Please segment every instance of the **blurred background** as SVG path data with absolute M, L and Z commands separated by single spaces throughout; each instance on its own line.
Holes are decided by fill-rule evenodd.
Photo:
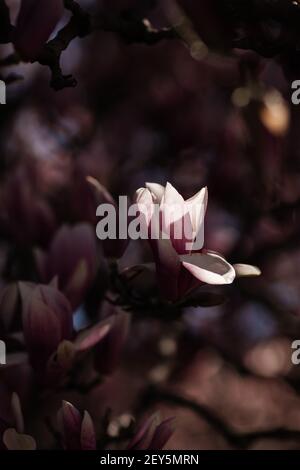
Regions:
M 2 291 L 16 281 L 47 282 L 37 271 L 35 255 L 38 249 L 52 257 L 54 239 L 64 226 L 76 227 L 84 222 L 90 224 L 95 241 L 69 238 L 60 254 L 62 265 L 79 251 L 89 251 L 89 246 L 79 248 L 80 244 L 95 243 L 95 270 L 82 297 L 73 302 L 75 331 L 90 326 L 103 317 L 108 279 L 108 264 L 95 233 L 96 218 L 86 177 L 93 176 L 117 199 L 119 195 L 133 196 L 135 190 L 147 181 L 164 184 L 169 180 L 186 199 L 208 185 L 209 199 L 205 230 L 205 247 L 222 253 L 231 263 L 240 262 L 258 265 L 264 274 L 258 279 L 239 280 L 222 291 L 227 298 L 221 305 L 210 307 L 186 307 L 179 318 L 165 322 L 139 312 L 131 321 L 130 329 L 116 368 L 92 387 L 80 392 L 74 387 L 46 390 L 37 381 L 27 360 L 19 360 L 19 354 L 25 352 L 20 319 L 10 316 L 9 302 L 2 297 L 0 315 L 1 335 L 8 347 L 8 365 L 0 370 L 0 417 L 6 422 L 10 420 L 10 398 L 13 391 L 20 395 L 27 432 L 35 437 L 39 448 L 54 448 L 54 437 L 46 423 L 49 416 L 54 421 L 62 400 L 68 400 L 81 409 L 89 409 L 97 429 L 103 429 L 103 417 L 111 409 L 106 431 L 112 442 L 109 448 L 122 446 L 133 416 L 137 423 L 157 409 L 164 418 L 175 416 L 175 431 L 165 448 L 172 449 L 292 449 L 300 447 L 300 365 L 293 365 L 291 343 L 300 337 L 300 159 L 299 132 L 300 108 L 291 103 L 291 81 L 284 73 L 282 64 L 249 51 L 233 50 L 228 54 L 217 51 L 204 44 L 200 35 L 186 25 L 181 39 L 163 40 L 154 45 L 127 44 L 115 33 L 98 31 L 82 39 L 76 38 L 62 55 L 62 69 L 77 78 L 77 87 L 54 91 L 49 85 L 49 70 L 37 63 L 1 68 L 1 77 L 17 74 L 23 77 L 7 86 L 7 104 L 0 109 L 0 266 Z M 179 10 L 159 2 L 148 16 L 157 28 L 178 21 Z M 124 266 L 131 266 L 149 259 L 146 243 L 130 243 L 120 262 Z M 79 0 L 81 6 L 94 12 L 103 7 L 116 13 L 135 2 Z M 9 0 L 8 4 L 15 19 L 20 2 Z M 1 58 L 6 57 L 13 49 L 9 46 L 1 46 Z M 205 18 L 205 4 L 200 14 Z

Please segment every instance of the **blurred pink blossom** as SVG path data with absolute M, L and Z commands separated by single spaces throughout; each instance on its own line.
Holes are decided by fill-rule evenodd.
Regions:
M 57 276 L 59 289 L 66 295 L 74 309 L 78 307 L 82 301 L 87 291 L 94 279 L 96 272 L 98 255 L 97 254 L 96 239 L 94 231 L 91 225 L 85 223 L 81 223 L 73 227 L 67 226 L 63 226 L 57 231 L 55 236 L 47 253 L 41 250 L 36 250 L 36 258 L 38 271 L 43 282 L 50 282 L 53 278 Z
M 17 19 L 17 23 L 15 32 L 14 43 L 17 50 L 23 59 L 28 60 L 33 60 L 37 58 L 43 46 L 46 42 L 64 13 L 64 6 L 62 0 L 22 0 L 19 14 Z
M 20 282 L 20 288 L 22 303 L 22 309 L 23 327 L 25 342 L 29 353 L 31 365 L 39 372 L 44 372 L 44 368 L 48 360 L 63 340 L 72 338 L 73 332 L 72 312 L 70 304 L 63 294 L 55 287 L 50 285 L 35 285 L 28 283 Z

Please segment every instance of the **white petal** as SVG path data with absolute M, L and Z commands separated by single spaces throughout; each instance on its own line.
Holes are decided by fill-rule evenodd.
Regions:
M 157 183 L 151 183 L 147 182 L 146 184 L 146 188 L 151 192 L 153 200 L 154 203 L 160 204 L 161 201 L 164 195 L 165 189 L 165 187 Z
M 202 248 L 204 244 L 204 220 L 207 207 L 208 197 L 208 192 L 207 187 L 203 188 L 196 194 L 191 198 L 186 201 L 185 204 L 189 212 L 192 224 L 194 234 L 197 239 L 197 246 L 194 248 L 198 250 Z
M 149 226 L 151 218 L 153 214 L 154 208 L 153 201 L 151 193 L 148 189 L 144 188 L 141 188 L 136 191 L 135 198 L 136 203 L 140 212 L 140 213 L 144 215 L 147 226 Z
M 184 199 L 170 183 L 167 183 L 165 193 L 160 205 L 161 212 L 162 232 L 169 236 L 176 251 L 181 254 L 191 251 L 193 240 L 193 230 L 188 209 L 185 205 Z
M 235 278 L 235 271 L 233 267 L 226 260 L 220 256 L 212 253 L 208 254 L 201 253 L 197 254 L 186 255 L 180 256 L 183 266 L 195 277 L 201 281 L 208 284 L 216 285 L 231 284 Z
M 257 267 L 252 265 L 242 264 L 234 264 L 233 266 L 235 270 L 237 278 L 238 277 L 251 277 L 260 276 L 261 274 L 261 270 Z
M 143 187 L 140 188 L 135 191 L 134 201 L 137 203 L 141 202 L 139 201 L 141 200 L 150 198 L 152 200 L 151 194 L 149 190 Z
M 197 204 L 204 204 L 206 208 L 207 204 L 208 198 L 208 191 L 207 187 L 205 187 L 203 188 L 193 196 L 187 200 L 186 199 L 186 203 L 190 203 L 192 204 L 196 203 Z
M 180 193 L 175 189 L 171 183 L 167 182 L 162 201 L 161 200 L 162 204 L 169 205 L 175 205 L 173 206 L 180 205 L 184 205 L 184 200 Z

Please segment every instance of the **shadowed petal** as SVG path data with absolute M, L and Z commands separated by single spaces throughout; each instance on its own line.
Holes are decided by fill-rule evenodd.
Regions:
M 87 411 L 86 412 L 85 410 L 84 415 L 82 422 L 80 439 L 81 445 L 81 449 L 84 450 L 96 450 L 96 438 L 94 426 L 93 422 L 91 418 L 91 417 Z
M 162 450 L 169 440 L 173 434 L 174 433 L 174 429 L 173 424 L 174 418 L 170 418 L 165 420 L 160 424 L 156 428 L 150 444 L 148 447 L 148 450 Z
M 158 239 L 156 244 L 157 254 L 157 261 L 156 266 L 160 290 L 167 299 L 171 300 L 175 300 L 178 295 L 178 278 L 180 271 L 180 260 L 178 255 L 172 245 L 171 241 L 167 239 Z
M 22 434 L 18 433 L 15 429 L 11 428 L 5 431 L 3 435 L 3 441 L 8 450 L 14 450 L 18 451 L 23 450 L 36 450 L 36 443 L 33 437 L 29 436 L 30 435 Z

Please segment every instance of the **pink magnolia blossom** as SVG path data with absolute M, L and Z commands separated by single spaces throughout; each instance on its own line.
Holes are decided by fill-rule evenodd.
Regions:
M 160 287 L 163 294 L 168 300 L 173 301 L 179 300 L 200 284 L 220 285 L 231 284 L 237 276 L 255 276 L 260 274 L 259 268 L 241 264 L 233 266 L 229 263 L 219 254 L 204 250 L 204 220 L 207 208 L 208 196 L 207 188 L 203 188 L 191 198 L 185 201 L 175 188 L 169 182 L 165 187 L 155 183 L 146 183 L 146 187 L 136 191 L 136 200 L 147 227 L 156 266 L 156 270 Z M 159 226 L 154 222 L 155 206 L 159 208 Z
M 85 223 L 81 223 L 73 227 L 65 226 L 61 227 L 53 239 L 49 250 L 47 253 L 41 250 L 36 250 L 36 258 L 38 271 L 43 282 L 49 282 L 57 276 L 59 289 L 63 292 L 70 301 L 73 308 L 77 308 L 82 301 L 95 276 L 97 267 L 97 254 L 96 239 L 94 231 L 91 225 Z
M 37 58 L 42 48 L 55 28 L 57 24 L 63 15 L 64 9 L 63 0 L 22 0 L 15 31 L 14 43 L 17 50 L 23 59 L 28 60 L 33 60 Z

